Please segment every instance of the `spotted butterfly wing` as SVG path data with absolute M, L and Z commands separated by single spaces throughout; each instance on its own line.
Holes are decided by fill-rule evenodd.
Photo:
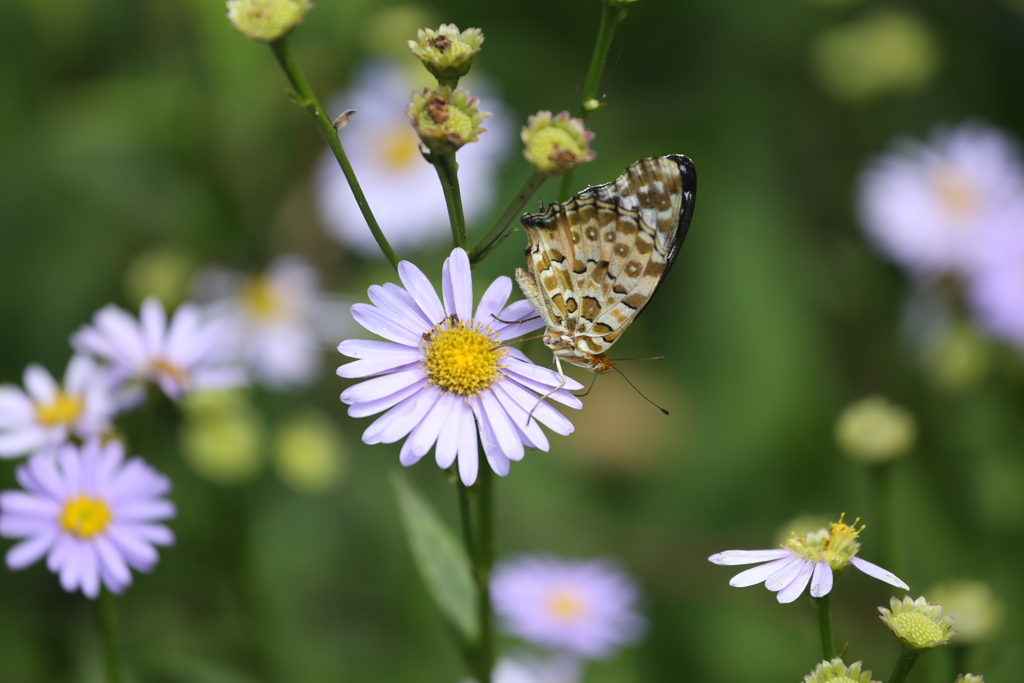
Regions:
M 615 181 L 585 189 L 565 203 L 549 205 L 542 213 L 523 215 L 522 224 L 530 237 L 526 252 L 528 271 L 518 268 L 515 275 L 522 290 L 548 326 L 543 342 L 561 359 L 596 372 L 608 372 L 614 365 L 605 353 L 640 313 L 660 286 L 678 254 L 693 216 L 696 188 L 696 172 L 691 160 L 682 154 L 639 160 L 627 168 Z

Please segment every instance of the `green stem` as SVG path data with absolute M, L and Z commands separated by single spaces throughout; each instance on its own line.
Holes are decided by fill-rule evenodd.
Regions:
M 920 651 L 910 647 L 902 647 L 900 656 L 887 683 L 902 683 L 906 678 L 920 654 Z
M 476 578 L 477 582 L 480 636 L 478 651 L 481 671 L 479 683 L 490 683 L 494 660 L 493 632 L 491 599 L 489 586 L 494 550 L 493 515 L 493 475 L 488 463 L 482 459 L 478 482 L 480 489 L 478 511 L 478 555 L 476 559 Z
M 459 499 L 459 509 L 464 543 L 468 557 L 475 567 L 477 554 L 472 522 L 469 489 L 461 481 L 457 483 Z
M 598 90 L 616 27 L 627 12 L 626 8 L 603 5 L 601 18 L 594 50 L 583 90 L 583 96 L 578 111 L 578 116 L 585 121 L 591 110 L 586 105 L 597 98 Z M 560 201 L 566 201 L 571 194 L 573 169 L 570 169 L 563 177 L 560 192 Z
M 957 645 L 951 645 L 951 657 L 954 675 L 959 674 L 966 673 L 970 671 L 968 664 L 968 656 L 969 646 Z
M 338 133 L 310 86 L 296 60 L 287 42 L 287 38 L 283 37 L 269 44 L 279 64 L 291 83 L 294 101 L 308 111 L 313 118 L 340 165 L 359 208 L 370 230 L 386 258 L 397 268 L 399 259 L 387 241 L 376 220 L 362 191 L 352 167 L 342 146 Z
M 819 625 L 824 659 L 829 661 L 837 656 L 833 632 L 831 606 L 831 592 L 819 598 L 813 598 L 818 611 L 819 619 Z
M 429 159 L 436 169 L 443 191 L 450 221 L 454 246 L 465 249 L 467 242 L 465 221 L 457 170 L 458 166 L 455 160 L 455 152 L 447 154 L 439 154 L 431 155 Z
M 544 174 L 534 169 L 531 174 L 492 228 L 469 253 L 471 265 L 475 266 L 489 255 L 508 234 L 507 229 L 512 222 L 520 213 L 525 205 L 534 195 L 547 178 Z
M 876 519 L 873 525 L 879 530 L 883 552 L 884 566 L 899 577 L 907 574 L 905 568 L 897 530 L 896 517 L 892 508 L 893 470 L 892 464 L 883 464 L 870 468 L 871 488 L 874 500 L 874 512 Z
M 95 603 L 98 625 L 101 637 L 106 663 L 106 679 L 108 683 L 124 683 L 123 669 L 117 635 L 117 626 L 113 600 L 113 596 L 107 589 L 102 589 Z

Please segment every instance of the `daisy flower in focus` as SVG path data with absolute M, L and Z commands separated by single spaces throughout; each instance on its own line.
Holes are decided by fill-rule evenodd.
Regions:
M 581 667 L 578 660 L 562 655 L 558 655 L 551 659 L 542 659 L 525 655 L 519 655 L 512 657 L 502 657 L 496 664 L 492 674 L 492 683 L 579 683 L 581 676 Z M 472 679 L 468 679 L 463 683 L 476 683 Z
M 781 603 L 790 603 L 797 599 L 809 585 L 811 597 L 821 597 L 832 591 L 834 572 L 840 572 L 850 565 L 875 578 L 908 591 L 908 586 L 893 573 L 855 556 L 860 547 L 857 535 L 865 528 L 845 524 L 841 517 L 838 522 L 830 523 L 828 528 L 801 535 L 794 535 L 779 548 L 753 551 L 731 550 L 715 554 L 708 559 L 718 565 L 742 565 L 766 562 L 760 566 L 740 572 L 730 580 L 730 585 L 737 587 L 751 586 L 763 582 L 768 590 L 778 593 L 777 600 Z
M 175 506 L 164 497 L 170 491 L 170 481 L 139 458 L 125 460 L 124 445 L 113 439 L 102 445 L 98 439 L 91 439 L 81 446 L 64 445 L 55 457 L 35 455 L 16 470 L 16 477 L 23 489 L 0 492 L 0 536 L 22 540 L 8 551 L 5 561 L 11 570 L 20 570 L 46 557 L 49 570 L 59 575 L 61 586 L 68 592 L 79 590 L 93 600 L 99 595 L 101 584 L 114 593 L 121 593 L 132 581 L 130 568 L 146 572 L 152 570 L 158 559 L 154 545 L 170 546 L 175 541 L 172 532 L 160 522 L 176 516 Z
M 136 382 L 153 382 L 170 398 L 176 400 L 184 394 L 198 389 L 234 386 L 245 383 L 245 374 L 234 362 L 231 355 L 230 326 L 225 318 L 205 320 L 197 304 L 184 303 L 175 312 L 169 323 L 163 305 L 153 297 L 143 302 L 138 321 L 126 311 L 114 305 L 108 305 L 95 314 L 92 324 L 84 327 L 73 335 L 72 344 L 79 353 L 89 354 L 107 362 L 112 379 L 131 393 L 120 398 L 121 402 L 129 404 L 140 400 L 139 386 L 132 386 Z
M 526 299 L 504 306 L 513 288 L 510 278 L 501 276 L 488 287 L 474 313 L 471 269 L 466 251 L 456 247 L 444 264 L 442 278 L 443 303 L 425 275 L 410 262 L 400 262 L 398 271 L 405 288 L 390 284 L 369 287 L 370 304 L 354 304 L 351 314 L 360 325 L 387 340 L 345 340 L 337 347 L 342 354 L 359 360 L 338 367 L 338 375 L 345 378 L 373 378 L 347 388 L 340 396 L 352 417 L 363 417 L 387 411 L 364 431 L 362 438 L 366 444 L 393 443 L 407 436 L 400 453 L 400 462 L 407 467 L 417 462 L 434 446 L 437 464 L 445 470 L 457 460 L 461 481 L 468 486 L 476 481 L 479 466 L 478 437 L 490 467 L 502 477 L 508 473 L 511 460 L 522 460 L 525 446 L 547 451 L 549 444 L 540 424 L 563 436 L 574 431 L 571 422 L 541 399 L 542 396 L 576 409 L 583 405 L 569 390 L 583 388 L 578 382 L 533 364 L 519 350 L 501 344 L 544 325 Z
M 212 319 L 224 318 L 233 330 L 231 337 L 238 342 L 238 353 L 252 371 L 255 379 L 269 387 L 279 389 L 308 385 L 316 378 L 321 364 L 321 346 L 328 340 L 333 342 L 349 333 L 352 327 L 348 307 L 320 292 L 318 274 L 313 266 L 300 256 L 289 255 L 277 258 L 264 273 L 250 276 L 220 268 L 210 268 L 200 272 L 196 279 L 196 289 L 203 298 L 211 301 L 208 310 Z
M 606 560 L 568 561 L 548 556 L 526 556 L 496 565 L 492 576 L 491 591 L 495 614 L 508 632 L 538 645 L 592 659 L 607 658 L 619 647 L 638 641 L 645 631 L 646 623 L 635 607 L 640 594 L 633 580 L 614 564 Z
M 411 92 L 427 84 L 412 80 L 407 71 L 390 62 L 382 61 L 368 64 L 361 69 L 351 90 L 335 98 L 330 110 L 337 113 L 351 108 L 357 111 L 346 128 L 340 131 L 349 160 L 358 174 L 362 189 L 389 243 L 398 251 L 414 249 L 450 234 L 449 218 L 435 169 L 421 157 L 419 140 L 406 112 Z M 474 143 L 465 145 L 458 152 L 459 178 L 467 224 L 479 220 L 490 207 L 495 194 L 498 170 L 510 150 L 513 131 L 502 103 L 487 95 L 484 87 L 483 106 L 492 114 L 487 120 L 487 131 Z M 380 258 L 381 252 L 367 226 L 333 154 L 327 149 L 317 166 L 315 182 L 317 204 L 326 228 L 332 236 L 363 256 Z
M 34 364 L 27 367 L 23 378 L 25 390 L 10 384 L 0 385 L 0 457 L 10 457 L 33 453 L 52 453 L 71 438 L 84 439 L 102 434 L 110 428 L 110 419 L 114 409 L 108 376 L 89 357 L 76 355 L 70 360 L 61 385 L 44 367 Z
M 992 336 L 1011 343 L 1024 351 L 1024 211 L 1017 226 L 1001 231 L 980 248 L 978 264 L 973 277 L 967 284 L 968 297 L 976 320 L 980 328 Z
M 976 246 L 983 243 L 991 232 L 1010 222 L 1024 222 L 1024 168 L 1015 143 L 1000 131 L 980 124 L 967 124 L 956 128 L 938 130 L 928 145 L 902 140 L 894 150 L 875 159 L 861 177 L 858 190 L 858 205 L 862 226 L 876 246 L 895 261 L 914 272 L 932 275 L 950 273 L 970 275 L 975 266 Z

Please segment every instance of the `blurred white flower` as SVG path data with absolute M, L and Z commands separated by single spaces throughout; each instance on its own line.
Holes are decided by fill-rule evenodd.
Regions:
M 322 347 L 326 344 L 334 345 L 354 328 L 354 324 L 347 304 L 320 291 L 318 274 L 313 266 L 300 256 L 286 255 L 277 258 L 264 273 L 250 276 L 221 268 L 207 268 L 196 276 L 195 287 L 198 297 L 211 302 L 208 309 L 212 318 L 227 320 L 238 353 L 260 383 L 276 390 L 307 385 L 314 381 L 322 364 Z
M 141 400 L 140 383 L 150 382 L 157 385 L 173 401 L 196 389 L 235 386 L 246 382 L 245 372 L 231 359 L 230 327 L 224 318 L 205 319 L 199 307 L 192 303 L 185 303 L 178 308 L 169 322 L 163 304 L 155 298 L 149 298 L 142 304 L 139 320 L 118 306 L 108 305 L 96 313 L 92 324 L 84 326 L 72 336 L 72 345 L 78 352 L 92 355 L 106 362 L 115 385 L 124 390 L 119 398 L 122 405 L 131 405 Z
M 639 592 L 632 578 L 613 563 L 605 560 L 571 561 L 549 556 L 524 556 L 497 565 L 492 576 L 491 591 L 495 614 L 508 632 L 538 645 L 593 659 L 607 658 L 620 646 L 638 642 L 646 629 L 646 621 L 637 611 Z
M 369 62 L 357 73 L 353 87 L 332 100 L 329 110 L 332 116 L 350 108 L 358 111 L 340 133 L 346 152 L 377 220 L 392 247 L 401 253 L 450 235 L 449 220 L 442 190 L 435 170 L 420 154 L 419 141 L 406 112 L 413 91 L 427 84 L 415 81 L 392 61 Z M 466 221 L 471 225 L 485 214 L 494 197 L 497 171 L 507 155 L 513 135 L 509 119 L 501 102 L 488 95 L 484 86 L 480 104 L 482 109 L 491 113 L 478 142 L 466 145 L 458 151 L 459 178 Z M 333 154 L 327 149 L 318 164 L 315 179 L 317 203 L 324 223 L 332 236 L 362 255 L 380 257 L 381 253 L 367 226 Z M 480 82 L 468 79 L 475 96 Z
M 557 655 L 550 659 L 542 659 L 527 655 L 503 656 L 495 665 L 492 675 L 492 683 L 579 683 L 581 676 L 581 668 L 579 660 L 564 655 Z M 463 683 L 476 683 L 471 679 L 466 679 Z
M 875 159 L 861 176 L 858 191 L 858 205 L 862 227 L 878 248 L 899 264 L 918 274 L 937 275 L 950 272 L 968 276 L 974 271 L 980 246 L 992 235 L 1012 224 L 1024 230 L 1024 169 L 1015 142 L 998 130 L 981 124 L 969 123 L 955 128 L 937 130 L 928 144 L 905 140 L 898 141 L 894 150 Z
M 44 367 L 34 364 L 26 368 L 23 379 L 25 390 L 11 384 L 0 385 L 0 457 L 11 457 L 34 453 L 52 454 L 72 437 L 80 439 L 101 435 L 110 428 L 110 419 L 114 411 L 109 377 L 90 357 L 75 355 L 68 364 L 61 386 Z
M 1020 223 L 997 233 L 980 248 L 977 266 L 972 278 L 968 283 L 968 297 L 980 328 L 995 338 L 1010 342 L 1024 350 L 1024 213 Z

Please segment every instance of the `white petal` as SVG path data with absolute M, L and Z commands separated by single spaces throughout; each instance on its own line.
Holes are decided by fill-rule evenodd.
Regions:
M 510 420 L 517 430 L 524 444 L 546 452 L 549 448 L 548 440 L 536 419 L 529 419 L 528 411 L 524 408 L 508 393 L 507 388 L 515 385 L 510 382 L 497 383 L 494 390 L 496 397 L 508 415 Z
M 0 457 L 13 457 L 32 452 L 44 445 L 46 441 L 46 432 L 34 426 L 30 426 L 21 430 L 9 432 L 0 436 Z
M 34 404 L 20 388 L 10 384 L 0 386 L 0 428 L 13 426 L 34 419 L 35 412 Z
M 144 363 L 148 355 L 144 346 L 138 322 L 124 310 L 111 304 L 98 311 L 94 319 L 95 327 L 113 352 L 108 358 L 115 363 L 135 368 Z
M 402 353 L 393 353 L 387 356 L 357 360 L 338 367 L 337 372 L 338 376 L 345 378 L 361 378 L 404 369 L 408 366 L 423 360 L 424 354 L 420 350 L 407 347 L 401 347 L 407 349 Z
M 528 391 L 516 382 L 506 380 L 500 384 L 511 399 L 515 401 L 524 411 L 516 416 L 516 426 L 524 430 L 529 428 L 530 424 L 538 421 L 556 433 L 564 436 L 573 433 L 574 427 L 569 420 L 539 396 Z
M 417 321 L 401 320 L 394 320 L 386 316 L 374 306 L 367 304 L 355 304 L 352 308 L 352 313 L 357 322 L 368 330 L 388 340 L 412 346 L 418 346 L 422 341 L 422 334 L 427 331 Z
M 185 364 L 189 364 L 205 356 L 209 353 L 208 341 L 204 339 L 202 328 L 202 314 L 199 308 L 192 304 L 182 304 L 175 312 L 171 320 L 170 327 L 166 334 L 166 341 L 159 342 L 166 348 L 160 349 L 177 362 Z
M 374 340 L 351 339 L 341 342 L 336 349 L 344 355 L 352 358 L 361 359 L 384 357 L 394 354 L 400 354 L 419 347 L 415 347 L 386 341 Z
M 856 568 L 872 577 L 904 590 L 909 590 L 909 586 L 903 581 L 887 570 L 867 561 L 861 559 L 855 556 L 851 558 L 851 562 Z
M 436 464 L 443 469 L 451 467 L 457 457 L 461 422 L 463 412 L 461 404 L 464 400 L 452 394 L 454 404 L 450 408 L 444 424 L 436 442 L 435 455 Z
M 466 486 L 470 486 L 476 481 L 479 465 L 479 454 L 477 444 L 477 434 L 476 423 L 471 408 L 465 403 L 460 403 L 461 415 L 459 421 L 458 444 L 458 466 L 461 480 Z
M 56 397 L 60 389 L 60 387 L 50 373 L 40 365 L 34 364 L 30 364 L 24 372 L 24 383 L 28 393 L 36 403 L 51 403 Z
M 486 390 L 480 394 L 478 402 L 482 412 L 481 419 L 486 420 L 491 432 L 496 440 L 500 452 L 510 460 L 521 460 L 524 455 L 524 448 L 514 427 L 511 423 L 509 417 L 492 392 Z
M 351 405 L 382 399 L 409 386 L 425 380 L 424 372 L 418 367 L 405 370 L 373 378 L 354 385 L 346 389 L 341 395 L 341 402 Z
M 789 550 L 782 548 L 777 549 L 759 550 L 730 550 L 718 553 L 708 558 L 711 562 L 720 565 L 742 565 L 768 561 L 784 557 L 792 556 L 793 553 Z
M 167 316 L 163 304 L 154 297 L 148 297 L 141 306 L 140 317 L 142 340 L 149 355 L 161 355 L 165 350 L 164 339 L 166 330 Z
M 744 571 L 737 574 L 730 579 L 729 584 L 735 587 L 745 587 L 761 583 L 765 581 L 779 570 L 792 564 L 802 562 L 801 558 L 789 557 L 784 557 L 765 564 Z
M 455 248 L 444 262 L 442 277 L 445 308 L 448 313 L 458 315 L 459 319 L 465 321 L 472 319 L 472 279 L 469 261 L 465 251 L 460 248 Z
M 445 312 L 433 286 L 423 272 L 410 262 L 402 261 L 398 267 L 398 273 L 406 289 L 416 302 L 424 315 L 436 324 L 445 318 Z
M 778 592 L 777 599 L 779 603 L 785 604 L 795 601 L 805 590 L 815 568 L 815 563 L 805 562 L 799 571 L 785 587 Z
M 813 570 L 813 563 L 799 556 L 795 557 L 772 573 L 765 581 L 765 587 L 769 590 L 775 592 L 780 591 L 791 583 L 793 579 L 799 576 L 805 566 L 809 566 Z
M 390 318 L 396 320 L 415 320 L 417 327 L 427 330 L 441 320 L 431 321 L 427 319 L 413 298 L 404 290 L 396 285 L 390 283 L 385 285 L 371 285 L 368 290 L 368 296 L 377 309 Z
M 831 591 L 833 584 L 833 573 L 828 562 L 824 560 L 820 560 L 815 563 L 813 574 L 811 578 L 810 591 L 811 596 L 817 598 L 826 595 Z

